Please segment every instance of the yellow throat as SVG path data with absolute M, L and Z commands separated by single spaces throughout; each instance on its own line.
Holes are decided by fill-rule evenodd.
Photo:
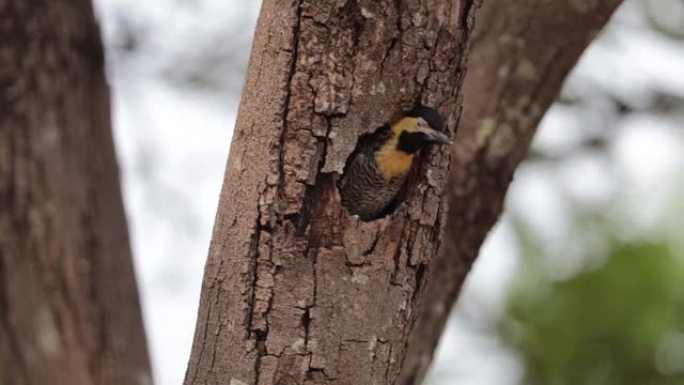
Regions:
M 411 168 L 414 155 L 398 150 L 397 146 L 400 134 L 405 131 L 410 133 L 415 131 L 417 126 L 417 118 L 409 117 L 404 117 L 391 127 L 392 134 L 388 141 L 378 150 L 375 156 L 376 163 L 379 170 L 383 177 L 388 180 L 397 177 L 405 175 Z

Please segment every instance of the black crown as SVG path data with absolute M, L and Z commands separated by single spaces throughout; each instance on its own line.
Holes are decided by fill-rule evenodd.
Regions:
M 421 105 L 417 105 L 410 111 L 407 114 L 408 117 L 419 117 L 425 120 L 430 126 L 432 128 L 439 131 L 444 131 L 445 122 L 441 115 L 433 108 Z

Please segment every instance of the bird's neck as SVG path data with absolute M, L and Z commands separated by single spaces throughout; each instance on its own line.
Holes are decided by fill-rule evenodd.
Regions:
M 378 150 L 375 157 L 377 168 L 385 179 L 389 180 L 394 178 L 403 176 L 408 173 L 412 165 L 414 155 L 403 151 L 397 150 L 397 146 L 398 138 L 393 137 Z
M 404 176 L 410 171 L 415 153 L 417 148 L 415 150 L 401 147 L 402 139 L 408 133 L 412 132 L 417 123 L 417 118 L 411 117 L 404 117 L 391 127 L 391 134 L 389 138 L 376 153 L 375 158 L 378 170 L 386 180 Z

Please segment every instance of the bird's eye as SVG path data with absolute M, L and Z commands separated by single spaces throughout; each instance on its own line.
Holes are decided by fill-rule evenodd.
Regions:
M 429 127 L 428 123 L 423 119 L 421 118 L 418 119 L 417 128 L 420 130 L 422 130 Z

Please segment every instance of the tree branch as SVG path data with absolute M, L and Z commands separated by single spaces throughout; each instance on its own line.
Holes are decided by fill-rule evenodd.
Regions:
M 434 350 L 456 298 L 486 235 L 498 218 L 503 208 L 503 201 L 514 171 L 525 155 L 539 122 L 558 94 L 565 78 L 587 46 L 604 25 L 621 0 L 549 2 L 542 0 L 504 0 L 485 2 L 477 22 L 464 88 L 464 109 L 456 142 L 456 149 L 451 161 L 451 173 L 448 188 L 449 211 L 443 243 L 439 256 L 429 267 L 432 271 L 425 295 L 426 299 L 411 337 L 401 384 L 420 384 L 426 373 Z

